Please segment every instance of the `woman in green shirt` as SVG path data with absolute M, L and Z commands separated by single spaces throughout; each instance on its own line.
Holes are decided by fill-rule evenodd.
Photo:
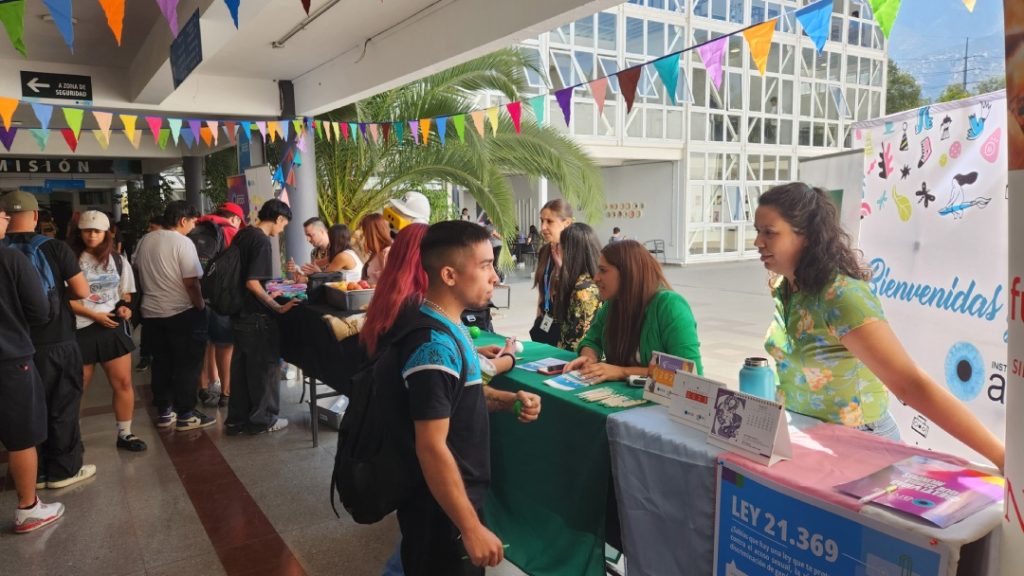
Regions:
M 647 376 L 652 353 L 657 351 L 693 360 L 700 375 L 703 371 L 695 319 L 688 304 L 682 296 L 671 289 L 658 264 L 644 246 L 635 241 L 625 240 L 605 246 L 602 250 L 595 279 L 603 304 L 578 348 L 579 357 L 566 365 L 566 371 L 577 370 L 591 383 L 624 380 L 631 375 Z
M 838 213 L 824 191 L 798 182 L 777 186 L 761 196 L 755 217 L 756 245 L 766 268 L 777 276 L 771 284 L 776 310 L 764 346 L 776 361 L 779 395 L 788 410 L 897 439 L 900 433 L 888 410 L 889 391 L 1002 469 L 1005 447 L 971 412 L 911 359 L 887 323 L 881 305 L 867 283 L 870 276 L 840 225 Z

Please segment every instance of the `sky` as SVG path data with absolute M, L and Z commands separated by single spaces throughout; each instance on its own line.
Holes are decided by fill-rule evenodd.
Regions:
M 924 96 L 934 98 L 950 83 L 962 81 L 964 63 L 965 39 L 969 37 L 968 89 L 972 91 L 977 82 L 992 76 L 1005 74 L 1003 11 L 1003 2 L 999 0 L 977 0 L 973 13 L 969 12 L 961 0 L 903 0 L 901 9 L 891 32 L 889 52 L 890 59 L 917 78 Z

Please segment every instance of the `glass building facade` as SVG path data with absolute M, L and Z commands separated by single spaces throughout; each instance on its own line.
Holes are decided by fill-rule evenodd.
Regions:
M 830 40 L 819 55 L 792 12 L 811 1 L 789 0 L 631 0 L 627 3 L 572 22 L 521 44 L 542 72 L 526 71 L 534 93 L 549 93 L 545 123 L 570 135 L 591 152 L 607 172 L 623 167 L 665 162 L 673 163 L 671 184 L 650 183 L 667 189 L 636 204 L 634 191 L 614 178 L 605 178 L 608 209 L 599 229 L 615 227 L 623 216 L 615 207 L 641 208 L 621 226 L 629 236 L 641 241 L 651 240 L 640 231 L 667 236 L 669 259 L 684 263 L 756 256 L 752 218 L 758 195 L 776 183 L 798 179 L 798 159 L 841 151 L 852 146 L 852 123 L 885 114 L 886 43 L 866 4 L 853 0 L 834 0 Z M 628 114 L 615 77 L 610 79 L 605 106 L 601 114 L 588 87 L 575 90 L 570 124 L 566 126 L 553 94 L 556 90 L 591 80 L 730 33 L 775 17 L 779 18 L 764 76 L 760 76 L 741 34 L 729 38 L 721 88 L 715 89 L 696 50 L 683 53 L 675 105 L 651 66 L 644 67 L 633 108 Z M 537 203 L 521 197 L 521 228 L 528 225 Z M 642 221 L 649 216 L 664 220 L 669 211 L 670 227 L 648 226 Z

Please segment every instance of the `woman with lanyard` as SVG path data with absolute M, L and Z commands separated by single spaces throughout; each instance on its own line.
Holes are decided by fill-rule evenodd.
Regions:
M 135 452 L 147 450 L 147 444 L 131 432 L 135 400 L 132 379 L 131 353 L 135 347 L 130 334 L 131 307 L 128 301 L 136 290 L 132 269 L 128 261 L 115 251 L 109 218 L 102 212 L 91 210 L 81 214 L 76 227 L 72 229 L 71 246 L 79 258 L 79 263 L 91 292 L 88 298 L 69 302 L 76 315 L 76 338 L 83 357 L 83 386 L 88 389 L 96 364 L 101 365 L 113 390 L 113 406 L 118 433 L 116 444 L 118 448 Z
M 558 284 L 558 277 L 562 264 L 562 253 L 559 245 L 561 232 L 573 222 L 573 209 L 569 203 L 561 198 L 547 202 L 540 212 L 541 232 L 546 244 L 539 252 L 537 265 L 534 275 L 534 286 L 539 288 L 537 316 L 530 334 L 531 340 L 557 347 L 561 334 L 561 323 L 554 320 L 555 306 L 555 288 Z
M 1002 469 L 1005 446 L 952 394 L 933 380 L 907 353 L 885 319 L 881 304 L 867 283 L 870 275 L 840 224 L 837 210 L 823 190 L 797 182 L 775 187 L 761 196 L 755 217 L 756 245 L 766 268 L 776 276 L 771 284 L 776 310 L 764 346 L 776 361 L 780 398 L 790 411 L 899 440 L 899 430 L 888 409 L 889 391 Z

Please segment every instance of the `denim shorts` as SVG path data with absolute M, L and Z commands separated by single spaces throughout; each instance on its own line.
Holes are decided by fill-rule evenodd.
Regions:
M 234 338 L 232 330 L 232 322 L 230 317 L 221 315 L 208 308 L 208 332 L 209 342 L 218 346 L 229 346 L 234 344 Z
M 879 419 L 872 423 L 860 426 L 856 429 L 899 442 L 901 441 L 901 437 L 899 428 L 895 420 L 892 416 L 890 412 L 886 411 L 886 413 Z

